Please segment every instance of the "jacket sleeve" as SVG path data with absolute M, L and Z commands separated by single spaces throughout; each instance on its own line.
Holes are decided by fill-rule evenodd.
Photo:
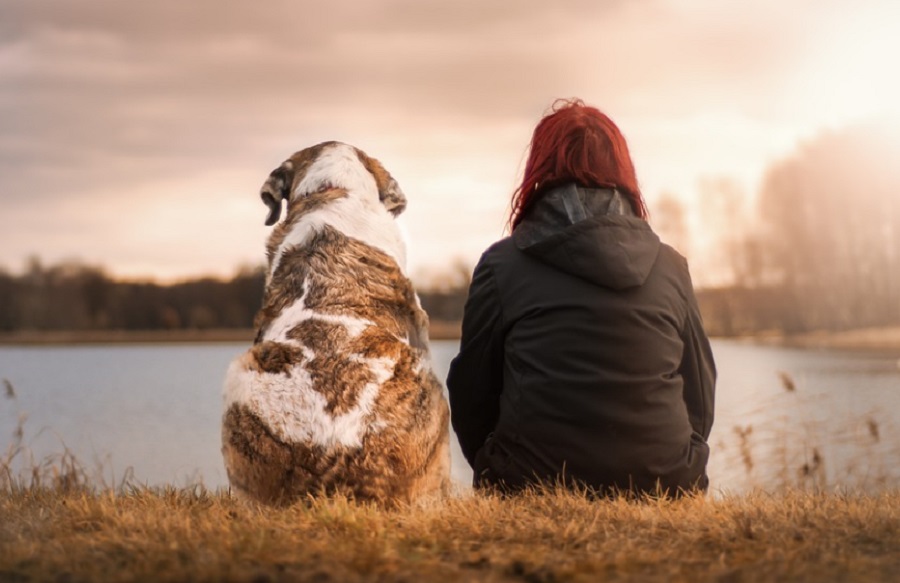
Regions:
M 459 354 L 451 362 L 447 382 L 451 412 L 451 420 L 463 453 L 470 465 L 473 465 L 476 454 L 495 427 L 499 416 L 499 399 L 503 383 L 504 354 L 503 349 L 502 315 L 498 292 L 492 270 L 483 257 L 475 269 L 464 311 Z
M 710 344 L 704 330 L 698 304 L 691 288 L 688 292 L 688 312 L 684 331 L 682 337 L 684 348 L 680 371 L 684 383 L 683 396 L 693 430 L 702 436 L 704 441 L 708 440 L 714 418 L 716 368 Z

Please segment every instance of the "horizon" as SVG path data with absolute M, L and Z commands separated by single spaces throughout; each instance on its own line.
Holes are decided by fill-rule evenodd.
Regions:
M 182 4 L 171 0 L 125 7 L 102 0 L 29 2 L 0 2 L 0 179 L 0 207 L 6 223 L 0 234 L 0 266 L 17 273 L 35 256 L 50 265 L 69 259 L 100 266 L 117 279 L 173 282 L 196 276 L 230 277 L 242 266 L 264 263 L 265 210 L 257 194 L 269 171 L 295 151 L 330 138 L 351 143 L 381 161 L 399 182 L 410 203 L 400 222 L 408 233 L 409 276 L 422 282 L 465 264 L 472 268 L 485 247 L 503 236 L 509 198 L 520 174 L 532 129 L 556 98 L 577 97 L 609 114 L 626 135 L 654 228 L 665 227 L 665 205 L 675 201 L 685 211 L 686 240 L 679 242 L 700 288 L 727 280 L 727 266 L 714 253 L 717 236 L 753 228 L 754 203 L 767 170 L 822 134 L 867 122 L 896 123 L 900 84 L 888 68 L 900 48 L 900 5 L 883 0 L 780 3 L 774 0 L 734 8 L 709 0 L 646 0 L 642 2 L 463 2 L 452 5 L 396 0 L 316 6 L 316 19 L 304 18 L 303 3 L 279 2 L 265 10 L 247 2 Z M 739 225 L 709 224 L 702 205 L 724 191 L 735 200 Z

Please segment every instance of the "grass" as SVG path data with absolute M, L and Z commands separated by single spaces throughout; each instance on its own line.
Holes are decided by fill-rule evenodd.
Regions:
M 895 581 L 900 570 L 900 491 L 872 496 L 793 492 L 714 500 L 700 497 L 677 500 L 590 500 L 579 494 L 561 491 L 527 494 L 510 499 L 481 495 L 452 498 L 439 505 L 387 511 L 341 499 L 313 499 L 286 509 L 247 506 L 226 493 L 198 489 L 134 489 L 117 493 L 58 488 L 12 488 L 0 494 L 0 580 L 5 581 L 305 581 L 736 581 Z

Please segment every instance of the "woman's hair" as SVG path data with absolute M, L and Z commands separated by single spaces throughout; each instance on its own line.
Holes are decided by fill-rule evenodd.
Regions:
M 509 222 L 512 230 L 518 225 L 527 210 L 542 193 L 557 186 L 572 182 L 585 187 L 602 188 L 616 188 L 630 199 L 632 208 L 638 217 L 646 220 L 648 212 L 638 186 L 634 167 L 623 135 L 611 119 L 597 109 L 586 105 L 579 99 L 555 101 L 550 113 L 541 119 L 534 131 L 522 182 L 513 194 Z

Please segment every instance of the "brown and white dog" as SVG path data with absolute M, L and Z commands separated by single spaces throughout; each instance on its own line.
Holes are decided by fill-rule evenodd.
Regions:
M 287 201 L 287 218 L 277 225 L 267 242 L 268 272 L 263 306 L 256 318 L 257 335 L 253 347 L 230 364 L 225 383 L 222 438 L 225 467 L 232 487 L 241 496 L 266 503 L 285 504 L 307 494 L 343 492 L 355 498 L 389 504 L 411 502 L 445 493 L 449 484 L 449 439 L 448 408 L 440 382 L 432 371 L 428 343 L 427 317 L 404 270 L 406 248 L 394 218 L 404 210 L 407 201 L 395 181 L 380 163 L 354 147 L 339 142 L 326 142 L 296 153 L 270 174 L 260 193 L 270 210 L 266 224 L 278 222 L 283 200 Z

